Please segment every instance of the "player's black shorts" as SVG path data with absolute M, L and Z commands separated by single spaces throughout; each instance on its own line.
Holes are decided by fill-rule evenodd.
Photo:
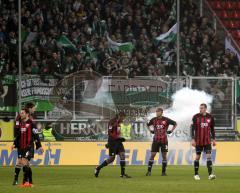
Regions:
M 109 146 L 109 156 L 114 156 L 122 152 L 125 152 L 125 150 L 122 142 L 118 140 L 112 140 L 108 142 Z
M 18 158 L 24 158 L 30 161 L 34 156 L 34 149 L 33 148 L 30 148 L 26 149 L 18 149 Z
M 207 144 L 209 145 L 199 146 L 201 145 L 196 145 L 196 154 L 199 155 L 202 153 L 203 150 L 206 154 L 211 154 L 212 147 L 211 144 Z
M 153 141 L 151 149 L 151 152 L 159 152 L 161 148 L 161 152 L 168 152 L 168 143 L 164 143 L 164 144 L 160 142 Z

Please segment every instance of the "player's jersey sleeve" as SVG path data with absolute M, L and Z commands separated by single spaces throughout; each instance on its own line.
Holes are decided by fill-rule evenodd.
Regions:
M 112 120 L 110 120 L 108 126 L 108 134 L 109 136 L 113 136 L 114 125 L 114 121 Z
M 18 115 L 15 120 L 14 126 L 15 132 L 20 126 L 20 118 L 21 120 L 20 115 Z
M 173 119 L 166 118 L 169 125 L 176 125 L 177 124 L 176 121 L 172 120 Z
M 196 119 L 196 115 L 194 115 L 192 119 L 191 130 L 191 136 L 193 140 L 195 137 L 196 126 L 197 122 Z
M 153 134 L 154 134 L 154 119 L 156 118 L 152 118 L 147 124 L 148 127 L 150 132 Z
M 17 128 L 16 133 L 16 135 L 13 143 L 15 147 L 15 148 L 19 148 L 20 134 L 21 133 L 19 128 L 18 130 Z
M 147 124 L 148 127 L 151 126 L 155 125 L 154 124 L 154 118 L 152 118 Z
M 212 139 L 215 139 L 215 121 L 213 116 L 211 116 L 211 127 L 210 125 L 211 129 L 211 135 Z

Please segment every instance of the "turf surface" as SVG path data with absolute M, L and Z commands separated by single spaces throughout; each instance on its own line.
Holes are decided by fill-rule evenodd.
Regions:
M 214 169 L 217 179 L 212 181 L 208 180 L 207 170 L 205 166 L 200 167 L 200 173 L 201 181 L 194 181 L 193 176 L 193 167 L 187 166 L 169 166 L 167 172 L 169 176 L 161 176 L 161 170 L 160 166 L 153 167 L 152 176 L 146 178 L 145 174 L 147 167 L 145 166 L 128 166 L 125 172 L 134 178 L 128 179 L 121 179 L 119 176 L 120 170 L 119 166 L 108 166 L 102 170 L 99 177 L 95 178 L 93 175 L 94 167 L 90 166 L 85 166 L 63 167 L 57 166 L 59 167 L 33 167 L 34 188 L 21 188 L 16 186 L 12 186 L 14 167 L 0 167 L 0 193 L 32 192 L 37 193 L 181 193 L 240 193 L 240 167 L 215 167 Z M 22 171 L 20 174 L 22 181 Z

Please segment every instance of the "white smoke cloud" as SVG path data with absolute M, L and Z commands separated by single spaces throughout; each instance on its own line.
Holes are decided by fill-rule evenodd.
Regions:
M 206 103 L 208 107 L 208 110 L 210 113 L 211 109 L 211 105 L 213 98 L 212 96 L 203 91 L 195 90 L 188 88 L 182 88 L 175 93 L 173 94 L 172 99 L 173 102 L 171 107 L 167 109 L 165 109 L 163 115 L 172 119 L 176 121 L 178 125 L 174 133 L 169 137 L 170 141 L 172 139 L 180 141 L 184 140 L 188 140 L 190 136 L 190 130 L 191 120 L 194 114 L 198 113 L 199 111 L 199 107 L 201 103 Z M 148 118 L 149 119 L 150 119 L 155 116 L 155 113 L 151 113 Z

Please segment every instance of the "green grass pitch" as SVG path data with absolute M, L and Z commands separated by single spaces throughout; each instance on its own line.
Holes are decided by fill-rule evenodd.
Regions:
M 200 173 L 201 181 L 194 181 L 193 176 L 193 167 L 189 166 L 169 166 L 167 170 L 168 176 L 161 176 L 161 166 L 153 166 L 152 176 L 146 177 L 145 175 L 147 168 L 146 166 L 128 166 L 125 172 L 133 177 L 130 179 L 123 179 L 119 178 L 120 170 L 119 166 L 108 166 L 102 170 L 99 177 L 97 178 L 93 177 L 94 166 L 58 166 L 54 167 L 50 166 L 48 167 L 33 167 L 33 172 L 34 188 L 21 188 L 16 186 L 12 186 L 13 175 L 14 171 L 14 167 L 0 167 L 0 193 L 20 193 L 22 192 L 27 193 L 31 192 L 36 193 L 240 193 L 240 167 L 214 167 L 214 172 L 218 178 L 212 181 L 208 180 L 207 169 L 205 166 L 200 167 Z M 22 170 L 20 174 L 22 181 Z

